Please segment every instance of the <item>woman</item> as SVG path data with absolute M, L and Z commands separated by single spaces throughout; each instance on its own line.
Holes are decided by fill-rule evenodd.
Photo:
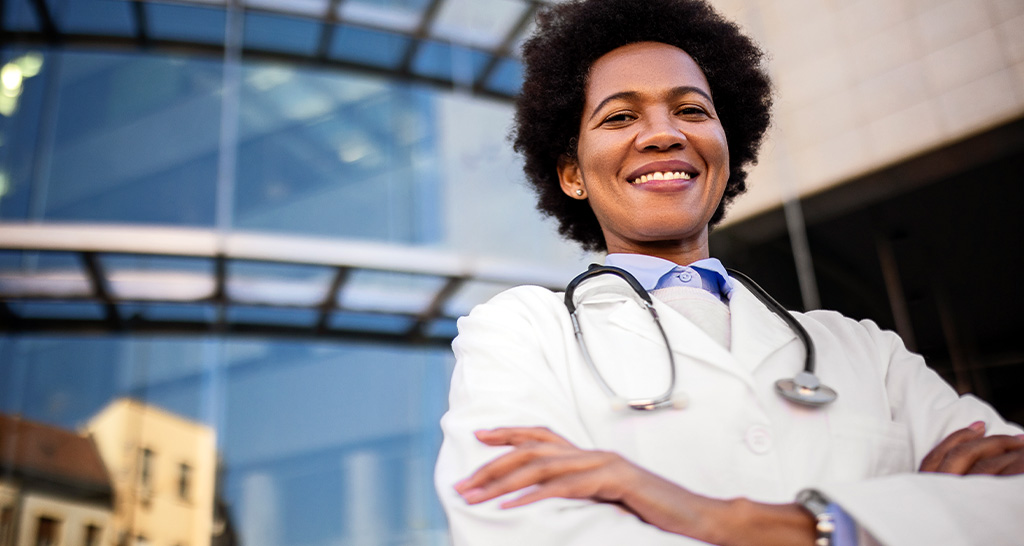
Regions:
M 752 162 L 769 120 L 770 88 L 756 46 L 699 0 L 596 0 L 558 5 L 541 17 L 537 34 L 524 46 L 526 77 L 517 109 L 516 149 L 525 155 L 527 176 L 539 195 L 539 209 L 559 219 L 561 232 L 588 249 L 609 251 L 608 263 L 628 270 L 650 291 L 668 337 L 679 379 L 675 400 L 684 408 L 642 412 L 616 407 L 587 366 L 560 295 L 535 287 L 520 287 L 501 294 L 460 321 L 449 412 L 442 421 L 445 437 L 435 477 L 456 544 L 693 544 L 693 539 L 718 544 L 848 544 L 872 534 L 885 544 L 1012 544 L 1024 531 L 1011 515 L 1024 513 L 1024 485 L 1019 477 L 952 477 L 933 474 L 1019 474 L 1024 471 L 1024 438 L 982 401 L 958 396 L 893 334 L 825 311 L 798 315 L 817 348 L 820 379 L 841 391 L 838 400 L 818 410 L 794 404 L 775 395 L 773 381 L 799 371 L 804 349 L 791 330 L 709 256 L 707 233 L 744 185 L 744 167 Z M 624 398 L 660 393 L 670 381 L 664 344 L 649 318 L 617 286 L 617 279 L 598 278 L 580 286 L 581 321 L 600 374 Z M 851 517 L 858 525 L 833 536 L 831 524 Z

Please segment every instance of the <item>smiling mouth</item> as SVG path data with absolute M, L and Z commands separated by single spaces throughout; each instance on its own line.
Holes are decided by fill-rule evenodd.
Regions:
M 689 180 L 693 177 L 690 173 L 680 171 L 666 172 L 655 172 L 643 175 L 627 182 L 634 185 L 643 184 L 653 181 Z

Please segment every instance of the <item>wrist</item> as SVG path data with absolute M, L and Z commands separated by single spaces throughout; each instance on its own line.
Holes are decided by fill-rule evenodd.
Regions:
M 743 498 L 728 500 L 725 509 L 724 524 L 718 527 L 719 534 L 713 543 L 725 546 L 734 546 L 755 544 L 772 545 L 813 545 L 815 540 L 815 517 L 798 503 L 782 504 L 769 504 L 756 502 Z

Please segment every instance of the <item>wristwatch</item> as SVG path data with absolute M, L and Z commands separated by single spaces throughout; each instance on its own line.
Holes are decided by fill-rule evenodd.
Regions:
M 835 530 L 835 521 L 833 515 L 827 510 L 830 503 L 831 502 L 816 490 L 808 489 L 800 492 L 797 497 L 797 502 L 805 509 L 810 512 L 816 521 L 816 535 L 815 546 L 831 546 L 833 534 Z

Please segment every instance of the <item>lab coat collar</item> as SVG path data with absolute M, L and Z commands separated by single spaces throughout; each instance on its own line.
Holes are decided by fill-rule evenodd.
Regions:
M 750 382 L 752 372 L 772 354 L 797 338 L 792 330 L 766 307 L 741 283 L 736 282 L 730 301 L 731 327 L 731 352 L 714 341 L 701 329 L 666 304 L 654 297 L 654 307 L 660 318 L 674 353 L 720 367 Z M 629 300 L 636 300 L 624 282 L 610 275 L 603 275 L 587 281 L 580 285 L 578 292 L 587 300 L 595 297 L 606 302 L 623 301 L 622 305 L 609 312 L 607 319 L 608 323 L 658 344 L 665 344 L 645 309 Z

